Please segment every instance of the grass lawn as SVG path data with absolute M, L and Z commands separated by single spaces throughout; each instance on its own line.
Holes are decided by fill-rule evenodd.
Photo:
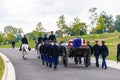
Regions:
M 4 63 L 2 57 L 0 55 L 0 80 L 2 80 L 2 78 L 4 71 Z
M 64 41 L 68 42 L 70 40 L 68 39 L 75 38 L 82 38 L 86 40 L 86 41 L 90 41 L 92 46 L 93 44 L 94 46 L 95 40 L 98 40 L 100 45 L 101 45 L 101 41 L 104 40 L 105 40 L 106 44 L 108 47 L 109 51 L 109 55 L 107 59 L 116 61 L 117 46 L 118 43 L 120 43 L 120 37 L 119 39 L 120 33 L 116 32 L 114 33 L 110 33 L 98 34 L 94 34 L 79 36 L 70 36 L 64 37 L 60 38 L 62 37 L 57 38 L 58 44 L 60 41 Z M 35 48 L 35 41 L 31 40 L 30 42 L 29 40 L 29 45 L 31 48 Z M 6 44 L 8 45 L 0 45 L 0 48 L 12 48 L 11 44 Z M 19 47 L 21 44 L 21 42 L 19 42 L 15 44 L 15 47 L 18 48 L 19 48 Z

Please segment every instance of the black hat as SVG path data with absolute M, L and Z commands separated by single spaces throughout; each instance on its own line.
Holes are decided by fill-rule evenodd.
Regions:
M 105 43 L 104 39 L 103 41 L 100 42 Z
M 94 41 L 97 42 L 98 42 L 98 40 Z

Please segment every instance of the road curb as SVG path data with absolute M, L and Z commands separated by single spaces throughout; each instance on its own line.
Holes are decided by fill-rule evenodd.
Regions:
M 2 80 L 16 80 L 15 70 L 13 65 L 9 59 L 3 54 L 0 52 L 0 56 L 3 58 L 5 66 L 4 74 L 3 75 Z

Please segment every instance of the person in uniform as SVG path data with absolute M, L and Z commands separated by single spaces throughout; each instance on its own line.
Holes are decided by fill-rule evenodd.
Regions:
M 96 67 L 99 67 L 99 62 L 100 50 L 100 44 L 99 46 L 98 41 L 95 41 L 95 45 L 93 45 L 93 51 L 96 61 Z
M 44 61 L 46 62 L 46 66 L 48 66 L 48 60 L 47 53 L 47 49 L 48 41 L 46 41 L 48 40 L 44 41 L 43 49 Z
M 49 41 L 46 47 L 47 51 L 46 49 L 47 58 L 47 62 L 50 68 L 52 67 L 52 48 L 51 41 Z
M 40 50 L 40 52 L 42 63 L 43 66 L 45 62 L 45 58 L 44 49 L 44 42 L 42 40 L 40 47 L 39 52 Z
M 105 45 L 105 41 L 102 41 L 102 44 L 100 48 L 100 52 L 102 59 L 102 69 L 105 68 L 103 69 L 107 69 L 106 58 L 109 54 L 108 49 L 109 48 Z
M 36 48 L 34 49 L 37 49 L 37 47 L 40 43 L 41 45 L 41 42 L 43 39 L 41 35 L 40 33 L 36 44 Z
M 90 54 L 89 63 L 91 66 L 91 57 L 93 53 L 93 47 L 91 46 L 89 41 L 87 41 L 87 45 L 90 49 Z
M 117 57 L 116 55 L 117 59 L 117 64 L 120 60 L 120 42 L 117 46 Z
M 22 45 L 23 44 L 28 44 L 28 41 L 25 34 L 24 36 L 21 40 L 22 44 L 20 45 L 20 49 L 19 49 L 21 52 L 22 48 L 21 49 Z M 30 48 L 29 49 L 30 51 Z
M 12 48 L 16 47 L 15 46 L 15 41 L 12 41 Z
M 43 41 L 48 41 L 48 38 L 46 33 L 43 38 Z
M 55 43 L 58 41 L 54 41 L 54 43 L 52 47 L 52 61 L 54 66 L 54 70 L 57 69 L 58 60 L 59 54 L 59 46 Z
M 89 46 L 91 51 L 91 56 L 93 53 L 93 47 L 91 46 L 89 41 L 87 41 L 87 46 Z
M 53 31 L 51 31 L 51 33 L 49 37 L 49 40 L 54 41 L 56 41 L 56 38 L 54 34 L 53 35 Z

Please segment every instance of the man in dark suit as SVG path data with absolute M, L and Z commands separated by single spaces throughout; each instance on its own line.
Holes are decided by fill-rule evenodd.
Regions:
M 51 69 L 52 66 L 52 48 L 51 41 L 49 41 L 46 47 L 47 60 L 48 64 Z
M 95 45 L 93 47 L 93 51 L 96 61 L 96 67 L 99 67 L 99 62 L 100 50 L 100 44 L 99 46 L 98 41 L 95 41 Z
M 54 41 L 56 41 L 56 38 L 54 34 L 53 35 L 53 31 L 51 31 L 51 35 L 49 36 L 49 40 Z
M 52 47 L 52 61 L 54 66 L 54 70 L 57 69 L 58 60 L 59 54 L 59 47 L 56 43 L 56 41 L 54 41 L 54 45 Z
M 100 48 L 100 53 L 102 57 L 102 69 L 105 68 L 103 69 L 107 69 L 106 58 L 109 54 L 108 49 L 109 48 L 105 45 L 105 41 L 102 41 L 102 46 Z

